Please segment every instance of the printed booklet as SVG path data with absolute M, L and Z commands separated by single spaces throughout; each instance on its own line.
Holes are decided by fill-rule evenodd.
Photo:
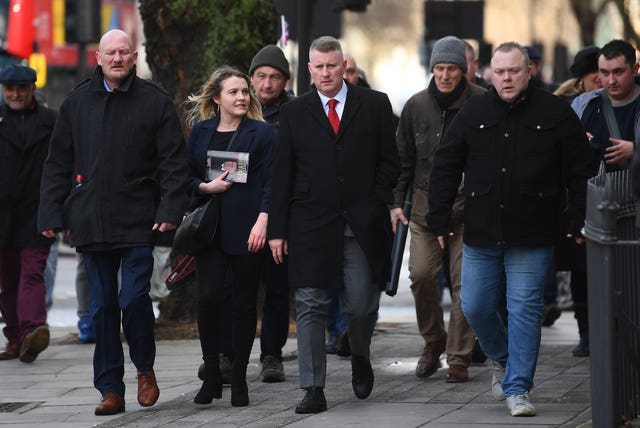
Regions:
M 207 177 L 210 181 L 216 178 L 225 171 L 230 172 L 224 180 L 230 182 L 245 183 L 247 182 L 249 162 L 249 153 L 242 152 L 216 151 L 209 150 L 207 153 Z

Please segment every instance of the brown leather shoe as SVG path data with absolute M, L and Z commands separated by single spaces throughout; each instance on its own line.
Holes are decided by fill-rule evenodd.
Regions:
M 124 397 L 121 396 L 111 391 L 107 391 L 104 395 L 102 399 L 100 404 L 95 408 L 95 415 L 112 415 L 124 412 L 125 410 L 125 406 Z
M 41 325 L 26 336 L 21 346 L 19 358 L 22 363 L 32 363 L 42 351 L 48 347 L 50 340 L 50 335 L 49 328 L 45 325 Z
M 418 378 L 426 378 L 432 375 L 441 367 L 440 356 L 445 350 L 446 338 L 444 339 L 428 343 L 425 347 L 416 367 L 415 373 Z
M 8 360 L 18 358 L 21 347 L 21 343 L 14 341 L 12 342 L 10 341 L 2 352 L 0 352 L 0 360 Z
M 138 371 L 137 379 L 138 381 L 138 394 L 137 396 L 139 404 L 144 407 L 148 407 L 153 405 L 157 402 L 160 392 L 156 380 L 155 374 L 153 369 L 146 372 L 142 372 Z
M 460 383 L 467 382 L 469 378 L 468 377 L 468 372 L 467 368 L 461 365 L 451 365 L 449 368 L 445 378 L 445 383 Z

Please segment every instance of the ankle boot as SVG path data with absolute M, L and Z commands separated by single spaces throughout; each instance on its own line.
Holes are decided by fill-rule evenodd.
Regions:
M 574 316 L 577 320 L 580 338 L 579 344 L 574 348 L 572 352 L 573 356 L 578 357 L 585 357 L 589 356 L 589 337 L 588 314 L 588 309 L 587 304 L 581 303 L 574 305 Z
M 231 389 L 231 403 L 233 407 L 240 407 L 249 405 L 248 388 L 246 381 L 246 369 L 247 365 L 245 364 L 238 363 L 236 358 L 233 363 Z
M 200 390 L 194 398 L 194 403 L 199 404 L 209 404 L 212 402 L 213 398 L 220 399 L 222 395 L 222 384 L 219 369 L 219 357 L 208 357 L 204 359 L 204 379 Z

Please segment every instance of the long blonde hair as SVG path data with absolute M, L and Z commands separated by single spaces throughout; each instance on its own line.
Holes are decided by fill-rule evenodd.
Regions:
M 574 97 L 581 94 L 585 92 L 584 86 L 583 82 L 581 78 L 571 78 L 563 83 L 553 93 L 555 95 L 569 97 Z
M 221 96 L 222 86 L 222 82 L 231 77 L 239 77 L 246 81 L 249 88 L 251 87 L 249 77 L 237 69 L 233 67 L 225 65 L 215 69 L 207 81 L 202 86 L 198 92 L 189 96 L 186 104 L 190 106 L 187 111 L 187 115 L 186 122 L 189 127 L 200 121 L 212 118 L 219 114 L 219 106 L 214 102 L 213 98 Z M 250 104 L 246 116 L 253 119 L 264 121 L 261 104 L 251 89 L 250 92 Z

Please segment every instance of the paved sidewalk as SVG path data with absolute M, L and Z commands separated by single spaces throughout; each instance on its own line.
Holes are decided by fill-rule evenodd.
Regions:
M 376 382 L 372 395 L 366 400 L 357 400 L 352 392 L 350 361 L 333 355 L 328 356 L 328 374 L 326 390 L 329 411 L 315 415 L 296 415 L 292 409 L 304 394 L 298 387 L 298 370 L 295 358 L 295 340 L 288 341 L 285 351 L 292 357 L 285 362 L 286 383 L 264 384 L 259 380 L 258 343 L 254 348 L 248 371 L 250 406 L 241 408 L 230 407 L 230 387 L 224 387 L 223 398 L 207 406 L 193 405 L 193 398 L 200 385 L 195 373 L 200 361 L 199 341 L 158 341 L 156 368 L 161 393 L 159 403 L 150 408 L 141 408 L 136 401 L 135 369 L 129 362 L 126 368 L 126 414 L 98 417 L 92 414 L 100 396 L 92 385 L 92 345 L 52 345 L 30 366 L 15 360 L 0 362 L 0 426 L 66 428 L 99 426 L 112 427 L 238 427 L 312 427 L 344 426 L 389 427 L 494 427 L 498 426 L 577 427 L 590 421 L 590 386 L 588 359 L 572 357 L 570 352 L 575 338 L 575 322 L 567 311 L 555 326 L 543 329 L 543 342 L 536 375 L 534 399 L 539 415 L 533 418 L 514 418 L 509 416 L 504 402 L 495 402 L 490 395 L 490 369 L 483 365 L 470 367 L 470 381 L 463 384 L 444 383 L 445 368 L 428 379 L 417 379 L 413 373 L 422 342 L 413 323 L 391 325 L 377 331 L 373 341 L 372 352 Z M 75 329 L 55 326 L 52 330 L 53 339 L 64 337 Z

